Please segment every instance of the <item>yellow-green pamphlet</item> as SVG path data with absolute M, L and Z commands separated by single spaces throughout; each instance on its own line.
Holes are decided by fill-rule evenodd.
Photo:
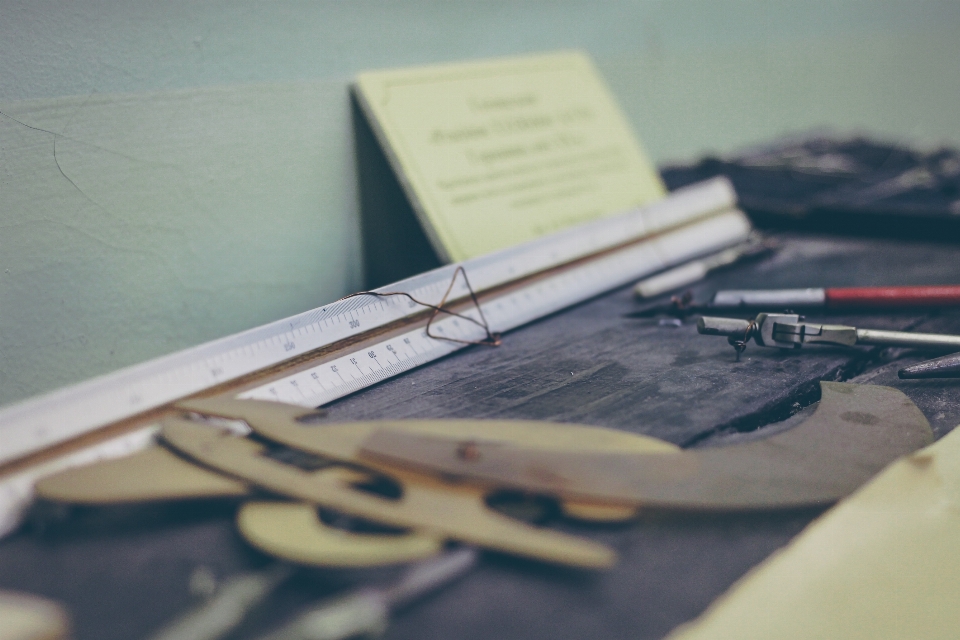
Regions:
M 355 94 L 440 260 L 458 261 L 511 246 L 577 223 L 620 212 L 665 196 L 665 189 L 657 172 L 645 156 L 619 107 L 588 57 L 579 51 L 360 73 Z
M 741 579 L 697 620 L 674 631 L 669 640 L 768 639 L 796 640 L 817 638 L 868 639 L 954 639 L 960 634 L 960 609 L 957 605 L 960 569 L 960 427 L 931 446 L 898 460 L 858 491 L 819 518 L 786 547 Z

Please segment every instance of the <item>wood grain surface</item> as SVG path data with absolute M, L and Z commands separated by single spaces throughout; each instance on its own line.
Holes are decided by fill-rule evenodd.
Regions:
M 897 387 L 919 405 L 939 437 L 960 422 L 960 380 L 897 380 L 896 369 L 932 355 L 896 350 L 815 348 L 787 352 L 750 346 L 738 363 L 726 340 L 697 335 L 694 321 L 661 324 L 658 319 L 625 319 L 635 304 L 627 287 L 505 335 L 501 348 L 472 348 L 332 404 L 328 421 L 388 418 L 521 418 L 593 424 L 655 436 L 683 446 L 714 446 L 761 437 L 778 429 L 770 424 L 787 419 L 817 400 L 819 380 L 844 380 Z M 783 545 L 819 513 L 815 510 L 739 515 L 678 515 L 650 512 L 627 524 L 599 526 L 558 519 L 550 526 L 612 546 L 622 561 L 606 572 L 576 571 L 488 552 L 475 572 L 398 616 L 387 631 L 386 638 L 479 639 L 657 638 L 695 616 L 750 568 Z M 203 564 L 221 578 L 268 561 L 243 543 L 233 525 L 235 502 L 208 502 L 155 507 L 76 509 L 67 517 L 38 509 L 37 523 L 0 543 L 0 588 L 25 590 L 62 601 L 73 617 L 76 640 L 142 638 L 195 602 L 187 589 L 191 573 Z M 782 235 L 785 247 L 772 258 L 714 275 L 696 289 L 939 284 L 960 283 L 958 249 L 949 245 Z M 299 609 L 346 586 L 388 579 L 393 569 L 353 571 L 304 570 L 252 614 L 232 639 L 252 638 L 283 623 Z M 960 312 L 899 312 L 809 317 L 870 328 L 960 332 Z

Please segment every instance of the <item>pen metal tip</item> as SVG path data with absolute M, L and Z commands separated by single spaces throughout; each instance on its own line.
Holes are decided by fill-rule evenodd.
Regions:
M 901 369 L 898 373 L 898 378 L 903 379 L 943 378 L 954 377 L 960 377 L 960 353 L 957 353 L 921 362 Z

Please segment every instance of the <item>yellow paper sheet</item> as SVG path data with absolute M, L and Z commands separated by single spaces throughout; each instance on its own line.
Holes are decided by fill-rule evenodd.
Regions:
M 357 80 L 357 94 L 429 238 L 442 259 L 458 261 L 526 241 L 561 228 L 625 210 L 662 197 L 666 192 L 657 172 L 647 160 L 615 100 L 589 59 L 579 51 L 364 73 Z
M 734 639 L 890 639 L 953 639 L 960 636 L 960 524 L 960 428 L 934 444 L 894 463 L 863 488 L 818 519 L 785 548 L 745 576 L 693 623 L 676 629 L 669 640 Z

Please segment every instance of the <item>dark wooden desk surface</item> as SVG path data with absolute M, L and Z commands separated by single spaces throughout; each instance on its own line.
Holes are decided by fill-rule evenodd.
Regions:
M 623 317 L 636 307 L 629 289 L 621 289 L 508 334 L 499 349 L 473 348 L 381 384 L 330 406 L 330 421 L 398 417 L 526 418 L 601 425 L 651 435 L 688 447 L 763 436 L 764 427 L 817 400 L 819 379 L 890 385 L 903 390 L 923 410 L 939 437 L 960 422 L 960 381 L 898 381 L 895 370 L 923 357 L 900 350 L 810 348 L 788 353 L 750 346 L 738 364 L 725 340 L 699 336 L 691 320 L 678 327 Z M 551 525 L 608 543 L 620 553 L 621 562 L 608 572 L 580 572 L 488 553 L 473 573 L 395 618 L 386 638 L 487 639 L 658 638 L 699 613 L 738 578 L 797 534 L 819 512 L 798 512 L 715 516 L 648 514 L 629 524 L 597 526 L 561 521 Z M 269 561 L 246 546 L 233 529 L 233 504 L 208 504 L 80 511 L 41 532 L 28 528 L 0 543 L 0 587 L 35 592 L 63 601 L 74 618 L 77 640 L 139 639 L 196 602 L 188 592 L 189 575 L 203 564 L 222 577 Z M 960 253 L 956 246 L 822 237 L 784 236 L 785 246 L 773 259 L 724 272 L 697 286 L 702 289 L 960 283 Z M 384 569 L 359 572 L 304 570 L 256 611 L 232 638 L 251 638 L 273 627 L 309 603 L 351 585 L 390 578 L 395 571 Z M 878 328 L 910 328 L 923 331 L 960 331 L 960 312 L 908 313 L 830 316 L 831 321 Z

